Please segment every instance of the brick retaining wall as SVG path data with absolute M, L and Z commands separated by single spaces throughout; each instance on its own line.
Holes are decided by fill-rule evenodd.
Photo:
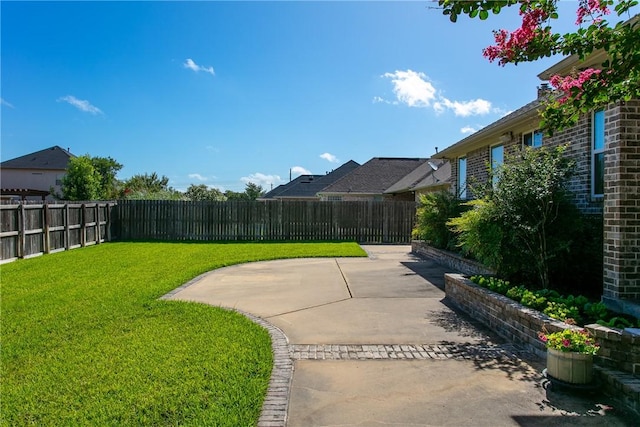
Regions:
M 445 274 L 445 292 L 451 303 L 474 318 L 480 321 L 504 338 L 525 348 L 542 359 L 546 359 L 546 347 L 536 336 L 543 328 L 550 332 L 578 327 L 558 321 L 538 311 L 524 306 L 502 295 L 481 287 L 459 274 Z M 597 340 L 601 347 L 598 354 L 594 359 L 596 366 L 596 373 L 602 380 L 606 391 L 623 399 L 626 405 L 637 413 L 640 413 L 640 336 L 627 331 L 593 324 L 584 326 Z
M 479 263 L 462 257 L 455 253 L 435 248 L 422 241 L 413 240 L 411 243 L 412 248 L 412 252 L 417 254 L 434 260 L 440 264 L 445 265 L 456 271 L 471 275 L 478 274 L 495 274 L 495 272 Z

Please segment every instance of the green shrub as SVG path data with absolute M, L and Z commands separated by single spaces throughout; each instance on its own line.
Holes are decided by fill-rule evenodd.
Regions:
M 584 315 L 593 321 L 604 320 L 609 318 L 609 311 L 603 302 L 597 302 L 595 303 L 587 303 L 583 306 L 584 308 Z
M 623 317 L 614 317 L 608 321 L 600 320 L 597 321 L 598 324 L 604 326 L 622 329 L 625 328 L 629 328 L 634 326 L 632 322 L 627 319 Z
M 522 298 L 524 294 L 527 290 L 525 287 L 521 286 L 514 286 L 507 291 L 506 296 L 511 299 L 512 299 L 517 302 L 521 302 Z
M 573 237 L 571 228 L 565 225 L 572 222 L 572 216 L 577 215 L 577 210 L 570 208 L 568 195 L 565 186 L 573 170 L 574 162 L 563 155 L 566 147 L 547 148 L 525 149 L 517 157 L 511 156 L 498 168 L 484 188 L 474 188 L 481 198 L 468 204 L 473 208 L 448 222 L 459 235 L 458 239 L 463 250 L 505 277 L 532 278 L 542 288 L 549 287 L 550 261 L 569 247 Z M 559 212 L 563 212 L 561 224 Z
M 412 232 L 413 237 L 423 240 L 427 242 L 434 247 L 449 250 L 457 250 L 457 243 L 456 234 L 446 225 L 450 218 L 459 216 L 465 209 L 460 199 L 448 191 L 441 191 L 421 195 L 419 199 L 419 206 L 417 210 L 417 217 L 416 226 Z
M 570 323 L 580 323 L 580 315 L 578 307 L 574 306 L 567 305 L 566 303 L 549 301 L 543 311 L 543 313 L 555 319 L 562 321 L 566 321 L 570 318 L 574 321 Z
M 543 296 L 536 295 L 534 292 L 527 290 L 522 294 L 521 304 L 539 311 L 544 310 L 547 303 L 547 299 Z

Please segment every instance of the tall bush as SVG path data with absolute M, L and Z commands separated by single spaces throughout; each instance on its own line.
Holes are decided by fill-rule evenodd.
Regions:
M 422 194 L 419 198 L 419 205 L 417 209 L 417 218 L 416 225 L 413 231 L 414 238 L 418 238 L 427 242 L 431 245 L 438 248 L 450 250 L 457 250 L 457 242 L 456 235 L 447 224 L 450 218 L 459 216 L 465 209 L 460 199 L 450 192 L 444 191 Z
M 498 168 L 486 187 L 477 189 L 481 196 L 479 201 L 471 203 L 473 209 L 452 220 L 450 224 L 456 232 L 460 233 L 460 243 L 463 249 L 502 274 L 509 276 L 520 273 L 533 274 L 538 285 L 544 288 L 549 286 L 549 262 L 560 253 L 569 249 L 572 240 L 571 227 L 558 225 L 575 223 L 579 215 L 576 209 L 571 207 L 565 186 L 573 172 L 574 162 L 563 155 L 566 147 L 543 148 L 526 148 L 516 156 L 508 156 L 504 164 Z

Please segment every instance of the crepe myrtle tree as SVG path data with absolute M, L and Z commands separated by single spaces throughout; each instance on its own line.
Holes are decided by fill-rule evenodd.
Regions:
M 601 64 L 592 68 L 576 69 L 571 75 L 553 75 L 549 81 L 557 94 L 548 98 L 541 114 L 542 120 L 541 126 L 550 133 L 575 125 L 581 114 L 603 107 L 612 102 L 640 97 L 640 20 L 637 16 L 630 20 L 631 9 L 638 4 L 638 0 L 578 0 L 575 4 L 575 31 L 562 34 L 553 31 L 553 22 L 559 18 L 558 6 L 559 0 L 473 0 L 469 1 L 447 0 L 437 0 L 444 14 L 454 23 L 460 15 L 486 20 L 492 14 L 498 14 L 508 7 L 518 7 L 522 25 L 514 30 L 499 29 L 494 31 L 495 44 L 484 49 L 483 54 L 490 62 L 497 61 L 500 66 L 532 61 L 557 54 L 577 56 L 582 60 L 594 51 L 603 50 L 607 55 Z

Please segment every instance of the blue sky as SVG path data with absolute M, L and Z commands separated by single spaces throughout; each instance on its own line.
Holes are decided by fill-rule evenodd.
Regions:
M 485 21 L 462 19 L 454 25 L 428 2 L 104 2 L 1 2 L 1 156 L 3 161 L 58 144 L 77 155 L 110 156 L 125 166 L 117 176 L 123 180 L 133 175 L 152 172 L 169 177 L 172 186 L 183 191 L 191 184 L 204 184 L 224 190 L 243 191 L 246 181 L 256 182 L 268 190 L 302 173 L 322 174 L 351 159 L 363 164 L 372 157 L 427 157 L 461 139 L 468 134 L 535 99 L 538 74 L 558 60 L 550 58 L 533 64 L 500 67 L 482 58 L 481 49 L 493 43 L 491 29 L 515 29 L 520 23 L 515 9 Z M 569 2 L 567 18 L 560 22 L 560 29 L 572 30 L 575 2 Z

